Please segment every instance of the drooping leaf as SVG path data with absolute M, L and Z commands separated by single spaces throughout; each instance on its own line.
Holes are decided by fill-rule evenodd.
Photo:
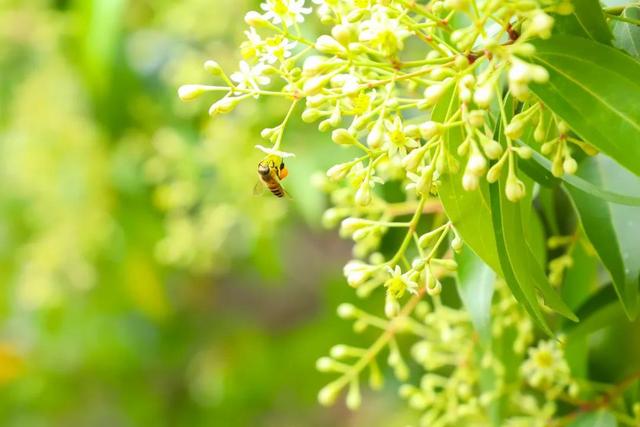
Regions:
M 608 203 L 574 188 L 569 188 L 569 193 L 578 213 L 586 235 L 592 243 L 599 257 L 611 275 L 615 289 L 628 317 L 634 319 L 638 312 L 640 279 L 640 208 Z M 612 160 L 603 155 L 583 160 L 578 171 L 579 175 L 606 188 L 622 188 L 626 191 L 640 196 L 640 179 L 620 167 Z
M 484 345 L 488 345 L 491 339 L 491 305 L 496 277 L 495 273 L 468 247 L 464 246 L 461 252 L 454 256 L 458 264 L 457 279 L 459 294 Z
M 599 410 L 601 411 L 586 413 L 581 415 L 576 418 L 568 427 L 615 427 L 618 425 L 615 416 L 609 412 L 605 410 Z
M 624 50 L 631 55 L 637 58 L 640 58 L 640 26 L 627 22 L 617 20 L 613 30 L 614 37 L 615 35 L 614 45 Z M 632 19 L 640 20 L 640 6 L 629 6 L 624 9 L 621 16 Z
M 503 276 L 506 282 L 514 296 L 524 307 L 529 314 L 547 334 L 553 335 L 545 319 L 537 300 L 537 296 L 534 287 L 522 286 L 518 280 L 510 260 L 505 242 L 505 238 L 506 232 L 503 227 L 502 222 L 501 206 L 502 204 L 499 185 L 497 183 L 490 186 L 492 220 L 499 260 Z
M 547 40 L 537 41 L 535 54 L 533 60 L 548 69 L 550 77 L 548 83 L 531 85 L 532 91 L 555 113 L 568 123 L 580 137 L 610 156 L 635 174 L 640 175 L 640 129 L 640 81 L 640 63 L 617 49 L 586 39 L 572 36 L 560 35 Z
M 491 215 L 487 184 L 483 180 L 478 191 L 465 191 L 462 185 L 463 166 L 457 171 L 448 173 L 441 177 L 438 192 L 445 211 L 448 217 L 462 237 L 465 242 L 477 255 L 496 272 L 500 274 L 500 264 L 498 260 L 495 239 L 491 226 Z M 432 119 L 436 121 L 443 121 L 458 108 L 454 91 L 450 90 L 443 98 L 452 100 L 448 103 L 438 103 L 432 112 Z M 463 139 L 460 128 L 456 127 L 447 131 L 445 136 L 450 152 L 455 152 Z
M 613 37 L 607 23 L 599 1 L 597 0 L 572 0 L 574 11 L 571 15 L 565 16 L 555 16 L 555 22 L 554 29 L 557 33 L 566 34 L 592 39 L 601 43 L 610 44 Z

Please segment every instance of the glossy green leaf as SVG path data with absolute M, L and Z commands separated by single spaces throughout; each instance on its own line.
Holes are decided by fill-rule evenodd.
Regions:
M 505 242 L 505 236 L 513 230 L 507 232 L 503 227 L 502 221 L 501 206 L 503 202 L 501 200 L 501 189 L 497 183 L 490 186 L 492 220 L 498 254 L 503 277 L 515 297 L 524 307 L 529 314 L 547 334 L 553 335 L 545 319 L 537 300 L 537 296 L 533 287 L 526 286 L 522 286 L 518 280 L 510 260 Z
M 523 210 L 531 210 L 530 205 L 524 202 L 514 203 L 508 201 L 504 195 L 506 178 L 500 181 L 500 191 L 498 195 L 500 198 L 498 219 L 502 224 L 496 224 L 494 215 L 494 228 L 499 227 L 503 229 L 504 248 L 506 253 L 501 256 L 507 256 L 519 285 L 524 291 L 525 295 L 531 294 L 535 295 L 535 290 L 539 291 L 546 304 L 555 311 L 572 320 L 578 320 L 571 310 L 564 302 L 556 290 L 552 288 L 547 279 L 544 269 L 532 252 L 527 240 L 522 237 L 526 235 L 523 220 Z M 528 192 L 533 191 L 531 183 L 526 182 Z M 494 192 L 492 192 L 492 206 L 497 206 L 494 202 Z M 530 303 L 537 303 L 535 297 Z
M 637 58 L 640 58 L 640 26 L 630 23 L 617 20 L 613 30 L 614 37 L 615 35 L 614 45 L 624 50 L 631 55 Z M 625 8 L 621 15 L 626 18 L 637 20 L 640 20 L 640 6 L 631 6 L 626 8 Z
M 536 53 L 532 59 L 546 68 L 551 78 L 546 84 L 531 84 L 532 91 L 555 113 L 568 123 L 580 137 L 610 156 L 635 174 L 640 175 L 640 129 L 640 67 L 640 63 L 617 49 L 583 38 L 563 35 L 536 42 Z
M 576 418 L 568 427 L 615 427 L 618 425 L 615 416 L 609 412 L 605 410 L 599 410 L 601 411 L 586 413 L 581 415 Z
M 534 149 L 532 157 L 526 160 L 521 160 L 519 164 L 521 170 L 541 185 L 547 187 L 551 187 L 561 182 L 603 200 L 614 203 L 631 206 L 640 206 L 640 197 L 620 193 L 618 188 L 615 192 L 603 188 L 577 175 L 572 175 L 566 174 L 558 178 L 551 174 L 551 161 L 539 153 Z M 519 145 L 526 145 L 522 142 L 518 141 Z
M 555 16 L 556 22 L 554 28 L 556 32 L 563 34 L 568 34 L 591 39 L 606 44 L 610 44 L 613 36 L 606 21 L 599 0 L 573 0 L 574 11 L 571 15 L 565 16 Z
M 458 171 L 449 173 L 441 177 L 438 192 L 445 211 L 448 217 L 462 237 L 465 242 L 477 255 L 495 271 L 500 273 L 500 264 L 498 260 L 495 239 L 491 226 L 491 214 L 487 183 L 483 180 L 478 191 L 471 192 L 463 190 L 462 183 L 463 168 L 461 166 Z M 438 121 L 444 121 L 450 111 L 457 107 L 453 91 L 449 91 L 442 99 L 451 99 L 451 103 L 439 103 L 432 112 L 432 119 Z M 451 129 L 445 134 L 445 138 L 449 145 L 449 151 L 454 153 L 462 141 L 461 130 L 457 127 Z
M 640 255 L 640 208 L 619 205 L 605 202 L 577 189 L 568 189 L 577 210 L 586 235 L 592 243 L 601 260 L 611 275 L 615 288 L 629 318 L 635 318 L 638 312 L 639 300 Z M 605 188 L 622 188 L 640 196 L 640 179 L 624 170 L 609 158 L 600 156 L 583 160 L 578 171 L 579 175 L 592 182 L 597 182 Z
M 459 294 L 484 345 L 489 345 L 491 338 L 491 304 L 494 291 L 494 287 L 496 276 L 490 267 L 485 263 L 468 247 L 465 245 L 460 253 L 455 254 L 455 258 L 458 264 L 457 281 Z

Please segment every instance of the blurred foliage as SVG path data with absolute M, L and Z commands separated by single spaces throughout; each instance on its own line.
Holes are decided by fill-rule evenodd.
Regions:
M 214 57 L 227 69 L 237 64 L 244 12 L 257 8 L 257 2 L 222 0 L 74 0 L 0 0 L 0 383 L 0 426 L 79 425 L 336 426 L 402 426 L 416 417 L 385 393 L 368 396 L 361 411 L 353 414 L 340 405 L 329 410 L 317 407 L 316 394 L 326 379 L 313 369 L 314 362 L 332 343 L 354 339 L 347 326 L 333 314 L 337 304 L 354 298 L 341 277 L 341 266 L 349 256 L 347 245 L 315 228 L 326 201 L 310 184 L 312 173 L 334 163 L 346 154 L 297 121 L 289 124 L 286 145 L 299 155 L 291 164 L 287 186 L 294 198 L 291 203 L 251 194 L 260 153 L 253 148 L 261 129 L 276 124 L 289 106 L 272 99 L 245 103 L 233 114 L 211 121 L 203 115 L 206 101 L 181 104 L 175 93 L 180 83 L 203 80 L 202 59 Z M 613 323 L 591 340 L 602 350 L 627 332 Z M 591 362 L 604 380 L 622 378 L 622 373 L 612 372 L 605 349 Z M 627 340 L 619 356 L 637 359 L 637 340 Z M 372 298 L 359 306 L 379 307 L 382 301 Z

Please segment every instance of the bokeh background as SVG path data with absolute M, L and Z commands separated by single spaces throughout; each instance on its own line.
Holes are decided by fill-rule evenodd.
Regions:
M 314 363 L 332 345 L 353 338 L 349 326 L 334 315 L 337 304 L 354 298 L 341 276 L 341 267 L 350 255 L 349 244 L 319 227 L 326 197 L 311 185 L 312 175 L 346 153 L 338 152 L 311 126 L 294 121 L 285 135 L 286 149 L 297 153 L 286 185 L 295 198 L 290 202 L 252 195 L 260 152 L 254 149 L 261 129 L 278 123 L 288 107 L 286 101 L 262 99 L 243 103 L 233 114 L 211 120 L 206 113 L 210 99 L 184 104 L 175 95 L 180 84 L 213 81 L 202 69 L 204 59 L 214 58 L 231 71 L 237 66 L 245 12 L 259 6 L 250 0 L 0 0 L 0 426 L 132 426 L 147 425 L 266 426 L 389 425 L 406 417 L 382 395 L 370 398 L 362 411 L 353 415 L 339 405 L 329 410 L 317 406 L 316 393 L 330 378 L 315 372 Z

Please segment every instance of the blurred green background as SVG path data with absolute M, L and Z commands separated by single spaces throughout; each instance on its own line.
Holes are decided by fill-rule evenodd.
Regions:
M 283 100 L 246 101 L 235 113 L 212 120 L 205 114 L 211 99 L 185 104 L 175 94 L 180 84 L 213 81 L 202 69 L 203 60 L 213 57 L 229 70 L 236 68 L 244 28 L 243 15 L 258 4 L 247 0 L 68 0 L 0 0 L 0 426 L 109 426 L 160 425 L 265 426 L 390 425 L 407 415 L 389 407 L 389 395 L 372 396 L 360 413 L 351 414 L 339 405 L 329 410 L 317 406 L 316 393 L 330 378 L 315 372 L 314 363 L 332 344 L 353 339 L 350 326 L 333 315 L 338 302 L 354 299 L 341 277 L 341 267 L 349 256 L 349 244 L 317 228 L 326 200 L 310 183 L 312 174 L 346 153 L 334 151 L 313 128 L 295 121 L 285 135 L 285 150 L 297 152 L 286 186 L 295 198 L 290 202 L 252 195 L 256 165 L 263 154 L 253 148 L 262 128 L 276 125 L 289 107 Z

